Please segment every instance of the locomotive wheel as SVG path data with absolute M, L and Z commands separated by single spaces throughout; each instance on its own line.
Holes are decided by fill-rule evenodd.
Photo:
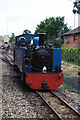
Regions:
M 25 82 L 25 77 L 26 77 L 24 72 L 22 72 L 21 75 L 21 80 L 24 84 Z
M 18 68 L 17 65 L 14 64 L 13 67 L 14 71 L 17 72 L 18 72 Z

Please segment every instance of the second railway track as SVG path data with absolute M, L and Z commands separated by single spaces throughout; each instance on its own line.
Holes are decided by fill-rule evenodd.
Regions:
M 2 60 L 3 60 L 13 66 L 13 60 L 8 54 L 4 53 L 3 52 Z

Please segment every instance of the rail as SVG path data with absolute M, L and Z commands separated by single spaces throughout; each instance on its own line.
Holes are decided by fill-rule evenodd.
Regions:
M 40 92 L 36 91 L 36 92 L 45 103 L 51 110 L 56 116 L 59 120 L 63 120 L 68 118 L 69 119 L 80 119 L 80 113 L 71 106 L 65 101 L 58 96 L 52 91 L 46 92 Z
M 12 66 L 13 66 L 13 60 L 10 56 L 5 53 L 3 53 L 2 60 L 8 63 Z

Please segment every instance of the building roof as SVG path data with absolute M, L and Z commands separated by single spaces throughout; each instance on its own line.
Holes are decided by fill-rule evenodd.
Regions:
M 62 34 L 64 35 L 68 35 L 80 33 L 80 26 L 76 28 L 67 32 L 67 33 Z

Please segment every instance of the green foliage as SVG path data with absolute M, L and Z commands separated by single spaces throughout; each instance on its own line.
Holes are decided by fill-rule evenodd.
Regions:
M 15 35 L 16 34 L 12 33 L 10 39 L 11 44 L 13 42 L 15 42 Z
M 30 34 L 32 32 L 30 31 L 27 29 L 26 28 L 23 32 L 23 34 Z
M 76 1 L 72 4 L 74 4 L 73 11 L 74 14 L 77 14 L 75 13 L 80 14 L 80 1 Z
M 44 32 L 46 33 L 46 41 L 48 42 L 52 42 L 53 45 L 57 47 L 60 47 L 63 42 L 63 36 L 62 36 L 65 32 L 69 31 L 68 26 L 67 28 L 67 24 L 64 24 L 64 17 L 59 17 L 53 18 L 55 17 L 49 17 L 51 18 L 47 18 L 43 21 L 41 21 L 39 25 L 37 25 L 35 32 L 35 34 L 37 34 L 41 32 L 41 33 Z
M 74 63 L 80 66 L 80 48 L 70 47 L 64 47 L 66 46 L 62 47 L 62 59 L 66 61 Z

